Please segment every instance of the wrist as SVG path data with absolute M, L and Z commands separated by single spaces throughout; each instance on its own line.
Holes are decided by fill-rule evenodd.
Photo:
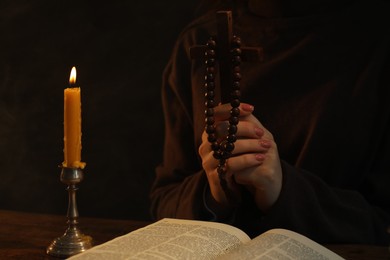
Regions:
M 206 209 L 214 216 L 214 221 L 225 222 L 225 223 L 230 222 L 234 218 L 236 210 L 236 207 L 231 206 L 227 204 L 224 204 L 219 202 L 214 198 L 212 194 L 209 186 L 207 184 L 207 186 L 204 193 L 204 201 Z

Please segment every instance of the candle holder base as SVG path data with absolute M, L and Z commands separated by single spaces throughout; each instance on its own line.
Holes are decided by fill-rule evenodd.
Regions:
M 67 258 L 74 255 L 85 251 L 93 246 L 92 237 L 82 234 L 77 228 L 73 227 L 69 227 L 66 231 L 62 236 L 55 239 L 48 247 L 46 251 L 47 254 L 56 257 L 63 258 Z
M 69 195 L 69 199 L 67 215 L 68 222 L 67 220 L 68 227 L 63 235 L 53 240 L 51 244 L 47 247 L 46 252 L 48 255 L 61 258 L 67 258 L 82 252 L 92 247 L 93 243 L 92 237 L 84 235 L 78 228 L 78 218 L 79 216 L 77 208 L 76 199 L 76 190 L 79 189 L 75 186 L 83 180 L 83 171 L 79 168 L 69 168 L 63 167 L 60 178 L 63 183 L 67 185 L 67 190 Z

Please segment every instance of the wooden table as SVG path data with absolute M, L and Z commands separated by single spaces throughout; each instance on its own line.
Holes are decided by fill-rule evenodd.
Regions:
M 62 235 L 65 231 L 67 227 L 66 220 L 66 216 L 28 213 L 0 210 L 0 259 L 26 259 L 30 260 L 39 259 L 59 259 L 57 258 L 48 257 L 45 252 L 48 245 L 56 238 Z M 151 223 L 147 222 L 130 220 L 114 220 L 94 218 L 85 218 L 81 217 L 79 221 L 79 226 L 82 232 L 86 235 L 92 236 L 95 245 L 99 244 L 142 227 Z
M 45 250 L 52 240 L 63 234 L 67 227 L 65 216 L 41 214 L 18 212 L 12 211 L 0 210 L 0 259 L 26 259 L 30 260 L 39 259 L 56 259 L 46 255 Z M 151 223 L 145 221 L 123 220 L 116 220 L 93 218 L 82 218 L 80 220 L 80 228 L 83 233 L 93 237 L 95 244 L 99 244 L 142 227 Z M 379 260 L 390 259 L 390 254 L 387 247 L 359 245 L 327 245 L 325 246 L 347 259 L 358 260 Z

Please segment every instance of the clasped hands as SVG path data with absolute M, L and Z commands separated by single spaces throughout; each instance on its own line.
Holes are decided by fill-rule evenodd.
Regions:
M 229 187 L 238 200 L 240 200 L 242 189 L 248 189 L 253 196 L 258 208 L 263 211 L 267 211 L 276 201 L 279 196 L 282 185 L 282 172 L 277 147 L 272 135 L 260 122 L 252 113 L 255 108 L 249 104 L 241 103 L 240 108 L 240 119 L 237 132 L 237 139 L 233 153 L 226 163 L 227 171 L 225 178 Z M 211 195 L 216 202 L 222 207 L 227 208 L 231 206 L 221 186 L 217 171 L 218 161 L 214 158 L 212 149 L 207 139 L 207 134 L 204 130 L 202 137 L 202 142 L 199 148 L 199 154 L 202 159 L 202 166 L 206 173 L 210 188 Z M 231 107 L 229 103 L 215 107 L 214 114 L 217 136 L 221 137 L 226 136 Z

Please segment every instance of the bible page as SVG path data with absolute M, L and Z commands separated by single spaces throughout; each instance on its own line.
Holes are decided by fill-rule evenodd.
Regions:
M 272 229 L 258 236 L 248 243 L 244 244 L 240 247 L 233 250 L 228 254 L 218 259 L 245 260 L 249 260 L 260 259 L 264 260 L 283 259 L 287 260 L 291 259 L 330 260 L 340 260 L 344 258 L 331 251 L 323 246 L 308 238 L 293 231 L 282 229 Z
M 213 222 L 186 220 L 165 218 L 159 221 L 97 246 L 70 258 L 75 260 L 90 259 L 106 259 L 104 260 L 116 259 L 211 259 L 239 246 L 243 243 L 250 241 L 250 239 L 244 232 L 237 228 L 225 224 Z

